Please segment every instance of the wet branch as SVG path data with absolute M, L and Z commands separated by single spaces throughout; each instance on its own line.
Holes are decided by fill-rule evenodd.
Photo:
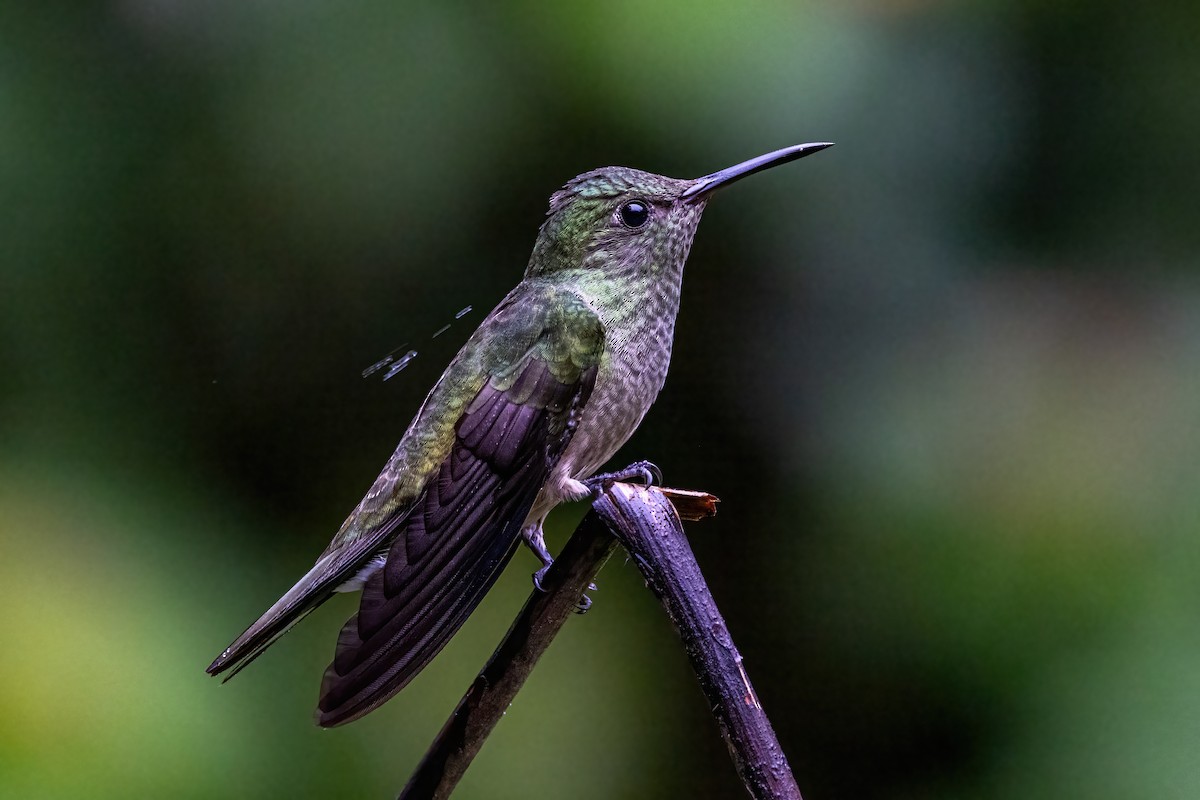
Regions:
M 578 600 L 620 540 L 675 624 L 746 788 L 755 800 L 802 800 L 795 781 L 683 533 L 680 518 L 694 520 L 715 514 L 716 498 L 703 493 L 643 487 L 618 482 L 599 499 L 575 531 L 543 581 L 546 594 L 534 591 L 494 654 L 458 704 L 399 797 L 403 800 L 447 798 L 559 629 L 575 610 Z
M 588 585 L 616 547 L 616 541 L 593 510 L 581 522 L 541 582 L 546 592 L 533 592 L 501 643 L 465 694 L 439 733 L 399 797 L 403 800 L 443 799 L 449 796 L 497 722 L 507 709 L 537 662 L 567 619 L 572 615 Z
M 757 800 L 803 800 L 777 738 L 751 684 L 741 658 L 701 572 L 672 505 L 656 489 L 618 483 L 594 505 L 644 575 L 648 585 L 665 608 L 681 638 L 741 778 L 751 796 Z

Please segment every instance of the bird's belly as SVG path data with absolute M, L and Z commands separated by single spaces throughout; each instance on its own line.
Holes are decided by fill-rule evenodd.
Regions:
M 668 335 L 665 341 L 653 341 L 653 348 L 618 348 L 611 351 L 602 363 L 595 385 L 571 440 L 540 494 L 529 516 L 530 521 L 543 519 L 552 507 L 569 498 L 559 492 L 567 481 L 584 479 L 596 473 L 634 433 L 664 385 L 670 356 L 671 343 Z
M 666 373 L 663 369 L 663 375 L 641 375 L 639 380 L 632 381 L 611 377 L 603 381 L 597 375 L 597 382 L 576 430 L 559 463 L 559 472 L 567 477 L 578 479 L 589 477 L 605 464 L 632 435 L 661 390 Z

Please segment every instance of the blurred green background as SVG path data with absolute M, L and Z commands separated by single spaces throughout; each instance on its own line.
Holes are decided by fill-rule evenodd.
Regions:
M 692 539 L 807 798 L 1197 798 L 1200 779 L 1200 5 L 856 0 L 852 2 L 497 4 L 235 0 L 142 0 L 65 4 L 0 3 L 0 677 L 0 797 L 391 797 L 524 601 L 536 562 L 523 551 L 462 633 L 407 691 L 363 721 L 329 732 L 310 724 L 318 683 L 353 598 L 337 597 L 226 687 L 202 674 L 207 663 L 306 569 L 374 477 L 440 370 L 484 314 L 519 279 L 550 193 L 574 174 L 608 163 L 690 178 L 800 140 L 835 140 L 836 149 L 743 182 L 710 205 L 689 262 L 671 376 L 657 405 L 618 460 L 654 459 L 672 484 L 720 495 L 721 516 L 691 528 Z M 602 571 L 592 613 L 569 624 L 482 752 L 456 797 L 739 797 L 735 774 L 672 630 L 631 566 L 616 559 Z M 406 341 L 421 355 L 386 384 L 359 371 Z M 582 508 L 557 512 L 550 546 L 559 548 Z M 429 336 L 468 304 L 475 310 L 434 341 Z

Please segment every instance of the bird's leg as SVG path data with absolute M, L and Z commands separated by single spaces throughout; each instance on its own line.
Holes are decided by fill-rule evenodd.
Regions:
M 524 527 L 521 532 L 522 539 L 529 548 L 541 562 L 543 566 L 533 574 L 532 580 L 536 589 L 540 592 L 545 592 L 542 583 L 544 576 L 554 562 L 545 545 L 541 519 Z
M 646 485 L 661 484 L 663 477 L 660 469 L 652 462 L 643 460 L 634 463 L 621 470 L 597 475 L 582 481 L 565 477 L 557 487 L 557 494 L 565 500 L 572 501 L 587 499 L 595 500 L 614 482 L 636 480 Z M 544 565 L 532 575 L 532 580 L 536 589 L 544 594 L 543 579 L 554 562 L 545 545 L 541 519 L 524 527 L 521 532 L 524 542 Z M 577 613 L 586 613 L 593 603 L 586 593 L 581 598 L 577 606 Z M 588 589 L 595 592 L 596 586 L 592 582 Z
M 526 544 L 542 563 L 542 567 L 533 574 L 532 580 L 536 590 L 543 593 L 547 591 L 543 586 L 543 579 L 554 562 L 545 545 L 541 520 L 524 527 L 521 532 L 522 538 Z M 576 613 L 582 614 L 587 612 L 593 603 L 588 595 L 583 594 L 576 606 Z M 589 590 L 594 591 L 598 588 L 594 582 L 588 585 Z
M 652 462 L 644 460 L 634 463 L 621 470 L 609 473 L 604 473 L 593 476 L 582 482 L 591 490 L 594 498 L 596 498 L 615 482 L 635 480 L 648 486 L 662 483 L 663 478 L 661 470 Z

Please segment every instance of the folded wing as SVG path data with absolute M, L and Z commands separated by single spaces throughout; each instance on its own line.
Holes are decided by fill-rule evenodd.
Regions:
M 456 424 L 451 450 L 396 534 L 382 569 L 367 579 L 358 612 L 343 627 L 334 657 L 324 676 L 316 718 L 321 726 L 339 725 L 364 715 L 403 688 L 447 643 L 492 586 L 515 549 L 521 527 L 537 495 L 567 445 L 596 380 L 604 331 L 592 311 L 574 297 L 555 299 L 539 308 L 541 323 L 531 346 L 505 354 L 503 345 L 486 365 L 489 376 Z

